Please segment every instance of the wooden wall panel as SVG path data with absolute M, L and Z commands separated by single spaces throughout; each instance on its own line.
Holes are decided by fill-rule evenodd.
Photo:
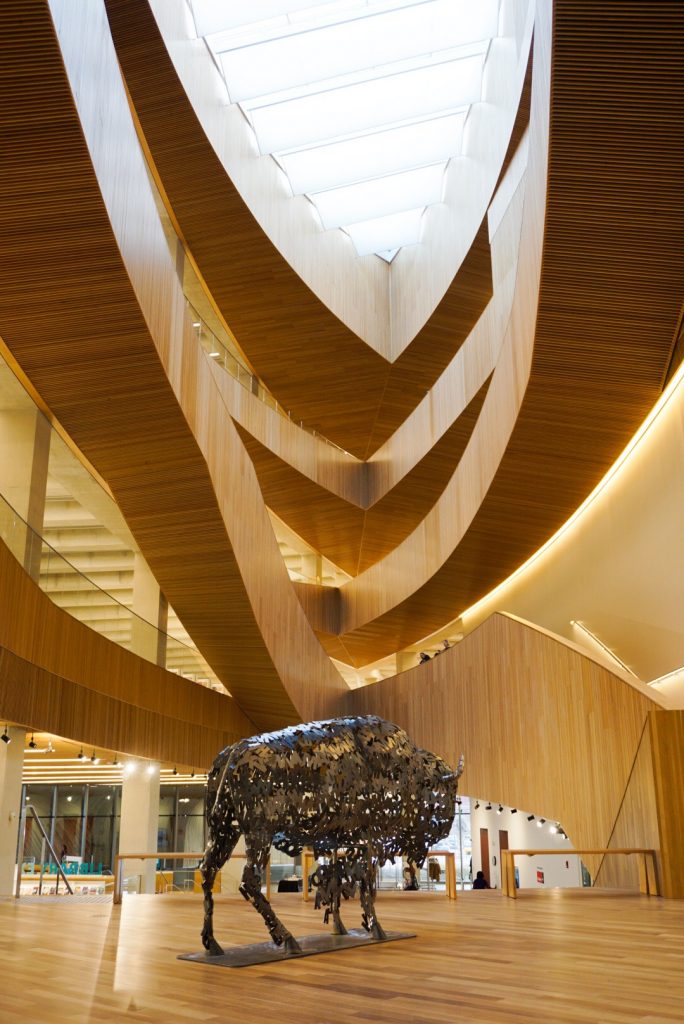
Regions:
M 684 899 L 684 711 L 679 710 L 673 711 L 655 710 L 650 714 L 649 727 L 657 808 L 662 865 L 663 896 Z
M 343 702 L 331 705 L 331 711 L 378 714 L 404 727 L 419 745 L 436 752 L 454 765 L 462 752 L 466 760 L 460 792 L 527 810 L 551 820 L 560 820 L 576 847 L 604 846 L 609 842 L 629 780 L 649 711 L 656 707 L 652 699 L 570 645 L 522 621 L 496 613 L 450 651 L 397 676 L 350 692 Z M 638 845 L 651 845 L 652 835 L 649 816 L 634 823 Z
M 608 848 L 625 848 L 642 846 L 659 851 L 660 843 L 658 832 L 657 816 L 650 735 L 647 721 L 644 728 L 627 786 L 622 798 L 611 835 L 607 844 Z M 606 856 L 592 871 L 595 885 L 602 887 L 635 889 L 639 887 L 639 871 L 635 857 Z
M 189 765 L 207 765 L 221 747 L 253 732 L 254 726 L 232 699 L 158 667 L 99 635 L 57 607 L 21 567 L 5 545 L 0 543 L 0 717 L 98 746 Z

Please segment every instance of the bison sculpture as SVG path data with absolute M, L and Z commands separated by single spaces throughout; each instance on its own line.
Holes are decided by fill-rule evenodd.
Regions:
M 325 920 L 332 914 L 336 934 L 346 932 L 340 916 L 340 901 L 359 888 L 364 927 L 375 939 L 386 936 L 376 917 L 374 907 L 376 866 L 401 855 L 421 866 L 431 846 L 449 833 L 454 818 L 458 779 L 462 771 L 462 757 L 455 771 L 433 753 L 417 748 L 401 728 L 376 716 L 340 718 L 303 724 L 241 740 L 219 753 L 208 776 L 207 797 L 208 842 L 201 865 L 204 898 L 203 946 L 213 956 L 223 952 L 213 933 L 213 885 L 217 872 L 229 858 L 241 834 L 245 836 L 246 860 L 239 892 L 260 912 L 274 942 L 293 955 L 301 951 L 297 941 L 279 920 L 260 888 L 272 845 L 294 857 L 310 846 L 316 857 L 325 856 L 330 860 L 316 869 L 317 905 L 327 906 Z

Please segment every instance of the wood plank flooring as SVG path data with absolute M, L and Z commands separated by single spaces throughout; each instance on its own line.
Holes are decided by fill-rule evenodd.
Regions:
M 518 901 L 507 900 L 497 891 L 460 894 L 457 903 L 428 893 L 382 893 L 378 902 L 379 917 L 386 927 L 417 930 L 418 939 L 239 970 L 213 968 L 175 960 L 177 953 L 200 949 L 201 902 L 198 896 L 127 896 L 122 907 L 49 902 L 44 905 L 0 901 L 0 1016 L 4 1024 L 96 1024 L 133 1021 L 155 1024 L 291 1022 L 298 1024 L 345 1024 L 349 1022 L 385 1022 L 395 1024 L 521 1024 L 538 1020 L 547 1024 L 662 1024 L 684 1020 L 684 903 L 630 895 L 559 890 L 527 893 Z M 224 944 L 260 941 L 267 935 L 256 913 L 239 896 L 217 897 L 217 935 Z M 294 893 L 274 897 L 278 912 L 296 935 L 323 931 L 321 915 Z M 344 920 L 350 928 L 359 926 L 357 902 L 347 905 Z

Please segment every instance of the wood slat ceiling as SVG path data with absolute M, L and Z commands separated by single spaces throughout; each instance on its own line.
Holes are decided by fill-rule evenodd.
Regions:
M 266 726 L 296 720 L 297 714 L 268 653 L 228 539 L 207 466 L 166 377 L 119 252 L 78 119 L 47 4 L 15 2 L 2 5 L 0 27 L 3 140 L 7 143 L 0 186 L 2 276 L 0 280 L 0 319 L 6 343 L 50 408 L 107 480 L 123 514 L 160 585 L 212 667 L 254 722 Z
M 122 70 L 152 159 L 187 245 L 228 325 L 258 375 L 292 417 L 323 434 L 357 457 L 368 458 L 415 407 L 460 347 L 492 295 L 491 264 L 486 225 L 482 226 L 460 270 L 427 323 L 392 366 L 333 315 L 286 262 L 258 224 L 227 175 L 205 135 L 181 86 L 149 6 L 136 0 L 107 0 L 106 6 Z
M 402 647 L 454 617 L 518 567 L 555 532 L 604 475 L 660 395 L 680 312 L 684 265 L 682 183 L 684 179 L 684 75 L 684 4 L 677 2 L 595 4 L 555 0 L 549 177 L 541 289 L 532 372 L 517 423 L 497 474 L 474 521 L 457 550 L 438 573 L 394 610 L 341 639 L 352 663 L 360 666 Z
M 255 467 L 265 503 L 305 541 L 348 574 L 355 576 L 387 554 L 408 535 L 434 505 L 457 466 L 477 419 L 490 383 L 489 377 L 461 415 L 425 457 L 394 487 L 370 508 L 364 509 L 346 502 L 301 474 L 271 452 L 242 428 L 238 429 Z

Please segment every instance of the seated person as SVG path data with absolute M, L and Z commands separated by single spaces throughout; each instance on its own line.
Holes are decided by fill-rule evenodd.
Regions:
M 490 886 L 486 879 L 482 870 L 478 870 L 472 885 L 473 890 L 489 889 Z

